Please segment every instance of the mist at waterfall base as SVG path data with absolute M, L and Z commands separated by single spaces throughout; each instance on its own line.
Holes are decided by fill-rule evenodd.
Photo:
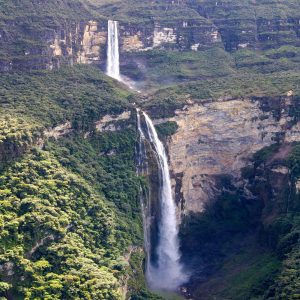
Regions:
M 183 267 L 180 262 L 180 256 L 176 215 L 176 206 L 172 196 L 172 192 L 170 176 L 167 155 L 162 142 L 159 140 L 158 135 L 152 121 L 146 113 L 142 112 L 146 125 L 146 132 L 144 132 L 141 123 L 140 112 L 137 111 L 138 128 L 141 140 L 146 139 L 146 137 L 150 141 L 156 156 L 158 164 L 160 182 L 159 193 L 160 219 L 158 227 L 158 243 L 155 250 L 157 259 L 155 262 L 151 261 L 149 251 L 151 251 L 151 247 L 149 237 L 150 236 L 149 232 L 151 224 L 148 222 L 146 214 L 144 212 L 144 225 L 145 229 L 144 233 L 145 237 L 145 245 L 147 256 L 146 277 L 150 288 L 154 290 L 159 290 L 174 291 L 180 286 L 188 280 L 188 275 L 183 272 Z M 142 204 L 142 209 L 146 208 Z

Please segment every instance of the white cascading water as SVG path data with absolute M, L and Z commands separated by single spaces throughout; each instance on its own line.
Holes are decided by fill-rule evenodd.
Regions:
M 140 200 L 142 212 L 143 223 L 144 243 L 144 247 L 146 251 L 146 274 L 149 274 L 150 256 L 151 240 L 150 236 L 151 216 L 151 204 L 141 186 L 140 191 Z M 138 175 L 148 174 L 148 170 L 146 160 L 146 152 L 144 146 L 145 136 L 142 129 L 141 122 L 141 118 L 139 109 L 137 109 L 137 121 L 139 136 L 138 159 L 137 163 L 138 163 Z
M 154 148 L 158 161 L 161 181 L 160 186 L 160 204 L 161 216 L 159 224 L 159 239 L 156 251 L 157 257 L 157 262 L 154 266 L 148 259 L 146 273 L 148 282 L 151 288 L 157 290 L 175 290 L 187 280 L 187 275 L 183 273 L 182 265 L 180 263 L 180 256 L 178 236 L 178 231 L 176 219 L 176 206 L 172 196 L 171 182 L 170 178 L 168 162 L 166 152 L 162 143 L 159 139 L 155 128 L 151 120 L 147 114 L 143 112 L 143 114 L 147 127 L 147 135 Z M 145 140 L 145 138 L 140 121 L 139 110 L 138 113 L 138 128 L 141 138 Z
M 117 80 L 121 81 L 120 73 L 119 52 L 118 28 L 118 21 L 108 20 L 108 32 L 107 53 L 107 75 Z

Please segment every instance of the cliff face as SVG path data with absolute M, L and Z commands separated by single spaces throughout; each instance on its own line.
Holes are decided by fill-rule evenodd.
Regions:
M 107 35 L 107 21 L 100 21 L 90 20 L 66 24 L 49 29 L 40 36 L 35 32 L 27 33 L 32 40 L 39 40 L 39 45 L 33 44 L 25 45 L 17 57 L 8 57 L 5 59 L 0 59 L 0 71 L 6 71 L 28 69 L 50 69 L 57 68 L 62 64 L 71 64 L 75 63 L 86 64 L 96 64 L 104 66 L 106 61 Z M 155 49 L 197 50 L 201 46 L 209 46 L 215 44 L 220 44 L 221 40 L 216 27 L 208 22 L 200 22 L 196 20 L 192 22 L 179 21 L 168 24 L 156 22 L 145 28 L 141 26 L 122 23 L 120 25 L 120 48 L 121 56 L 131 52 L 140 52 Z M 5 33 L 0 34 L 0 39 L 5 44 L 11 43 L 15 36 L 6 37 Z
M 242 48 L 258 49 L 269 49 L 286 45 L 299 46 L 300 18 L 297 13 L 298 5 L 287 0 L 284 4 L 253 2 L 245 0 L 240 2 L 234 1 L 198 1 L 194 0 L 184 1 L 164 1 L 157 3 L 149 10 L 148 3 L 129 1 L 123 4 L 127 7 L 132 6 L 144 13 L 131 20 L 132 15 L 127 11 L 118 10 L 118 4 L 111 4 L 112 11 L 116 10 L 117 14 L 112 17 L 120 22 L 120 33 L 121 61 L 126 64 L 127 54 L 133 52 L 141 52 L 154 49 L 187 50 L 197 51 L 208 47 L 217 46 L 231 52 Z M 62 10 L 60 16 L 55 19 L 46 12 L 43 18 L 43 5 L 45 10 L 49 4 L 29 2 L 28 7 L 29 12 L 24 11 L 24 16 L 18 16 L 14 19 L 7 19 L 0 14 L 0 43 L 2 50 L 0 54 L 0 71 L 5 71 L 25 69 L 51 69 L 55 67 L 59 67 L 61 63 L 67 64 L 80 63 L 86 64 L 93 63 L 104 66 L 106 57 L 107 19 L 112 18 L 111 12 L 105 10 L 107 6 L 101 6 L 96 10 L 87 5 L 84 1 L 74 3 L 71 7 L 62 0 L 58 5 Z M 41 11 L 40 19 L 33 15 L 33 9 Z M 12 10 L 21 10 L 16 3 Z M 98 10 L 104 17 L 97 15 Z M 49 11 L 57 8 L 51 6 Z M 60 12 L 56 10 L 55 15 Z
M 164 49 L 192 50 L 196 51 L 201 46 L 210 46 L 214 44 L 220 44 L 221 40 L 216 27 L 210 21 L 202 19 L 200 20 L 191 20 L 185 21 L 183 18 L 183 21 L 165 22 L 155 22 L 145 29 L 139 26 L 132 26 L 129 24 L 122 24 L 121 29 L 121 52 L 142 51 L 157 49 Z
M 87 22 L 78 22 L 71 24 L 67 24 L 50 29 L 39 36 L 37 32 L 27 32 L 30 39 L 38 41 L 39 45 L 33 44 L 24 45 L 20 51 L 19 55 L 14 57 L 8 57 L 0 61 L 0 71 L 22 70 L 35 69 L 49 69 L 58 68 L 62 64 L 84 63 L 82 64 L 99 63 L 105 60 L 106 52 L 106 43 L 107 31 L 105 27 L 105 23 L 101 23 L 92 20 Z M 4 43 L 10 43 L 14 36 L 10 36 Z
M 226 50 L 231 51 L 243 48 L 260 48 L 264 49 L 271 48 L 282 45 L 299 45 L 299 15 L 294 11 L 298 8 L 296 3 L 292 1 L 286 1 L 282 2 L 274 1 L 250 1 L 246 0 L 238 1 L 227 1 L 187 0 L 189 6 L 194 8 L 200 15 L 212 20 L 219 30 L 224 46 Z
M 191 212 L 203 212 L 207 204 L 217 198 L 222 189 L 221 178 L 228 176 L 233 178 L 237 186 L 243 186 L 240 177 L 241 169 L 250 163 L 250 159 L 255 152 L 278 141 L 288 143 L 300 140 L 299 123 L 290 115 L 289 111 L 293 104 L 293 97 L 259 100 L 247 99 L 234 99 L 186 105 L 183 109 L 175 111 L 175 116 L 167 120 L 177 122 L 178 130 L 170 139 L 168 144 L 174 192 L 182 214 L 187 214 Z

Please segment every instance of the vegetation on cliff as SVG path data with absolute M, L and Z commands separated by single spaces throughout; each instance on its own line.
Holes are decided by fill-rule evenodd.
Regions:
M 98 68 L 90 66 L 77 66 L 75 67 L 67 67 L 53 72 L 49 71 L 22 72 L 4 75 L 0 77 L 0 94 L 1 112 L 6 115 L 25 116 L 29 117 L 44 126 L 53 127 L 68 120 L 72 122 L 75 128 L 81 130 L 87 130 L 93 126 L 93 122 L 99 119 L 106 114 L 117 114 L 124 110 L 129 104 L 130 97 L 132 94 L 100 72 Z
M 181 108 L 185 105 L 195 103 L 204 103 L 210 101 L 214 101 L 230 99 L 239 99 L 248 98 L 259 101 L 263 104 L 263 99 L 269 98 L 275 99 L 273 102 L 274 106 L 278 106 L 280 99 L 286 97 L 290 91 L 294 102 L 299 103 L 300 88 L 299 84 L 300 76 L 298 72 L 284 72 L 275 74 L 277 75 L 246 74 L 239 76 L 233 76 L 209 80 L 184 83 L 166 88 L 161 88 L 148 96 L 149 102 L 142 102 L 143 107 L 151 113 L 157 118 L 173 116 L 175 110 Z M 293 114 L 299 117 L 299 111 L 296 104 L 293 108 Z
M 88 138 L 77 136 L 63 139 L 58 142 L 50 142 L 45 145 L 44 150 L 33 149 L 5 167 L 0 178 L 1 204 L 1 243 L 3 247 L 0 254 L 1 274 L 1 295 L 5 297 L 19 297 L 27 299 L 76 299 L 121 299 L 121 283 L 127 281 L 128 264 L 123 257 L 133 244 L 142 247 L 142 234 L 141 215 L 138 196 L 140 179 L 135 175 L 134 155 L 136 138 L 134 130 L 125 130 L 111 134 L 93 134 Z M 143 286 L 144 294 L 148 290 Z M 134 293 L 139 293 L 136 287 Z
M 0 0 L 0 65 L 7 66 L 3 69 L 9 69 L 12 65 L 18 65 L 20 69 L 35 69 L 40 68 L 44 69 L 49 62 L 49 54 L 50 50 L 46 39 L 53 34 L 53 31 L 67 23 L 78 22 L 82 20 L 91 18 L 91 15 L 84 6 L 80 0 L 69 1 L 63 0 L 55 1 L 34 1 L 28 0 L 22 1 L 14 0 L 10 1 Z
M 83 131 L 94 130 L 95 125 L 94 122 L 100 119 L 107 114 L 116 115 L 132 105 L 130 103 L 132 97 L 131 93 L 123 89 L 121 85 L 117 85 L 113 86 L 113 81 L 107 77 L 96 68 L 84 66 L 78 66 L 73 68 L 63 68 L 58 71 L 38 71 L 30 73 L 21 72 L 16 74 L 8 74 L 0 77 L 0 97 L 1 113 L 0 120 L 1 124 L 0 135 L 0 154 L 1 160 L 0 165 L 25 150 L 39 139 L 43 137 L 43 133 L 46 128 L 49 129 L 69 121 L 73 129 L 79 131 Z
M 117 124 L 123 129 L 114 133 L 96 133 L 94 122 L 107 114 L 115 115 L 131 107 L 131 94 L 118 85 L 113 86 L 112 81 L 98 70 L 92 67 L 66 68 L 56 72 L 45 71 L 11 74 L 1 78 L 1 95 L 2 111 L 0 148 L 1 168 L 0 187 L 1 209 L 0 234 L 2 248 L 0 252 L 0 296 L 7 298 L 38 299 L 121 299 L 122 290 L 127 284 L 130 267 L 125 257 L 133 245 L 142 247 L 142 233 L 141 216 L 138 197 L 140 180 L 135 173 L 135 150 L 136 134 L 132 120 Z M 44 130 L 66 122 L 71 121 L 73 133 L 58 141 L 45 139 Z M 139 294 L 139 288 L 135 287 L 135 295 Z M 148 293 L 144 284 L 142 293 Z M 38 150 L 37 145 L 43 148 Z
M 13 297 L 23 297 L 27 299 L 60 299 L 64 298 L 105 299 L 118 299 L 118 285 L 116 276 L 120 271 L 121 262 L 115 234 L 116 223 L 114 213 L 101 196 L 97 195 L 85 181 L 65 169 L 47 152 L 34 150 L 20 161 L 15 163 L 4 171 L 0 178 L 1 190 L 1 243 L 2 247 L 0 257 L 1 263 L 2 279 L 7 283 L 5 292 L 2 289 L 2 296 Z

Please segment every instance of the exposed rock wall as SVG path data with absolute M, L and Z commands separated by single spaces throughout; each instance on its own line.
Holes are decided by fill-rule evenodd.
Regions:
M 199 14 L 199 18 L 193 19 L 184 17 L 180 20 L 147 21 L 147 25 L 120 22 L 120 50 L 121 56 L 129 52 L 136 52 L 154 49 L 198 50 L 216 45 L 230 51 L 243 48 L 261 48 L 265 49 L 288 45 L 300 46 L 300 18 L 284 18 L 268 19 L 256 16 L 255 10 L 251 9 L 247 13 L 248 19 L 240 19 L 220 18 L 219 10 L 230 15 L 233 11 L 234 6 L 214 5 L 206 3 L 200 6 L 191 5 Z M 4 25 L 10 28 L 10 33 L 0 27 L 0 46 L 8 51 L 4 56 L 0 56 L 0 71 L 4 72 L 13 70 L 32 69 L 48 69 L 57 68 L 62 64 L 68 64 L 79 63 L 88 64 L 92 63 L 104 66 L 106 60 L 107 26 L 107 20 L 85 20 L 53 26 L 49 24 L 49 28 L 45 28 L 41 31 L 25 30 L 22 38 L 32 42 L 18 41 L 23 46 L 14 45 L 19 38 L 18 33 L 23 30 L 21 24 L 11 23 Z M 11 49 L 18 49 L 17 53 L 12 53 Z M 240 6 L 235 9 L 241 10 Z
M 201 47 L 210 46 L 217 44 L 221 45 L 221 37 L 216 27 L 209 20 L 202 20 L 175 21 L 171 23 L 159 22 L 155 22 L 144 29 L 139 26 L 131 26 L 127 24 L 122 24 L 121 29 L 121 52 L 144 51 L 152 49 L 162 49 L 197 50 Z
M 105 28 L 101 26 L 98 22 L 94 21 L 90 21 L 85 27 L 81 43 L 81 48 L 77 54 L 77 63 L 90 63 L 94 62 L 99 63 L 104 60 L 106 49 L 107 32 Z
M 123 112 L 118 115 L 106 115 L 102 118 L 94 123 L 95 129 L 96 131 L 101 132 L 113 131 L 117 131 L 121 129 L 120 122 L 124 122 L 128 121 L 131 117 L 131 111 L 128 110 Z M 68 135 L 75 131 L 76 130 L 72 127 L 72 123 L 70 121 L 66 121 L 68 122 L 59 125 L 53 128 L 48 129 L 43 131 L 43 136 L 40 141 L 40 145 L 43 146 L 43 140 L 46 139 L 52 138 L 56 139 L 56 140 L 60 138 Z M 89 134 L 89 132 L 85 132 L 85 136 Z
M 276 48 L 282 45 L 300 46 L 300 18 L 298 13 L 299 7 L 297 1 L 286 0 L 279 3 L 256 1 L 227 1 L 195 0 L 173 1 L 166 0 L 155 6 L 151 6 L 149 13 L 136 17 L 134 23 L 121 12 L 120 16 L 115 15 L 114 19 L 120 19 L 120 35 L 121 55 L 134 51 L 143 51 L 156 48 L 161 49 L 192 50 L 196 51 L 202 48 L 217 45 L 231 51 L 243 48 L 262 49 Z M 4 72 L 13 70 L 48 69 L 58 67 L 62 64 L 85 63 L 93 63 L 104 65 L 106 57 L 107 21 L 101 16 L 101 7 L 99 13 L 94 14 L 81 1 L 71 4 L 66 1 L 61 1 L 56 4 L 50 3 L 50 7 L 57 5 L 56 9 L 63 9 L 68 13 L 62 18 L 56 18 L 46 17 L 42 20 L 31 15 L 32 11 L 43 10 L 45 5 L 41 2 L 37 3 L 31 2 L 32 9 L 24 4 L 24 8 L 30 10 L 24 13 L 23 19 L 0 17 L 0 71 Z M 144 10 L 144 4 L 136 2 L 137 6 Z M 103 17 L 106 11 L 104 6 Z
M 94 63 L 98 64 L 105 60 L 106 54 L 107 25 L 105 21 L 99 22 L 91 20 L 78 22 L 61 24 L 50 28 L 42 32 L 27 31 L 23 38 L 34 41 L 23 45 L 21 50 L 17 53 L 8 53 L 5 59 L 0 59 L 0 71 L 43 69 L 48 69 L 59 68 L 61 64 L 85 63 L 84 64 Z M 3 47 L 9 47 L 18 37 L 11 34 L 10 36 L 0 39 L 0 44 L 3 43 Z M 18 24 L 13 24 L 11 31 L 17 33 L 21 30 Z M 18 49 L 15 45 L 13 49 Z
M 117 124 L 121 121 L 126 121 L 130 119 L 131 115 L 131 111 L 125 111 L 119 115 L 115 116 L 109 115 L 104 116 L 102 119 L 96 122 L 95 123 L 96 130 L 100 132 L 109 131 L 116 131 L 121 129 L 120 127 L 120 123 L 119 125 Z
M 249 99 L 239 99 L 225 100 L 188 105 L 182 109 L 175 112 L 175 116 L 168 120 L 177 122 L 178 130 L 171 138 L 168 143 L 171 170 L 173 179 L 173 187 L 175 196 L 183 214 L 190 212 L 200 212 L 204 210 L 207 203 L 216 197 L 222 187 L 219 180 L 223 175 L 234 177 L 235 182 L 239 182 L 241 169 L 247 165 L 252 155 L 259 150 L 280 140 L 284 142 L 300 141 L 300 125 L 288 113 L 289 107 L 292 103 L 292 96 L 281 99 L 273 99 L 274 102 L 279 102 L 276 113 L 268 108 L 269 103 L 262 101 L 256 101 Z
M 261 48 L 266 49 L 288 44 L 298 46 L 300 45 L 299 33 L 300 27 L 299 16 L 296 12 L 299 8 L 299 4 L 295 2 L 283 1 L 279 2 L 273 1 L 226 1 L 220 0 L 216 1 L 206 0 L 199 1 L 193 0 L 187 0 L 187 5 L 195 10 L 202 16 L 212 21 L 217 28 L 221 36 L 224 47 L 228 51 L 232 51 L 243 48 Z
M 50 129 L 44 131 L 44 137 L 47 138 L 52 138 L 57 139 L 61 137 L 69 134 L 73 131 L 71 122 L 69 121 L 65 123 Z
M 99 22 L 92 20 L 85 22 L 81 22 L 64 27 L 58 28 L 53 32 L 53 36 L 46 42 L 49 48 L 49 61 L 45 68 L 51 69 L 54 67 L 59 67 L 61 63 L 71 64 L 76 63 L 88 64 L 93 63 L 100 63 L 105 60 L 106 54 L 106 47 L 107 31 L 105 22 Z
M 34 40 L 38 43 L 30 43 L 24 46 L 23 50 L 16 56 L 7 55 L 6 59 L 0 59 L 0 71 L 4 72 L 13 70 L 34 69 L 48 69 L 59 68 L 61 64 L 68 64 L 72 65 L 73 63 L 105 65 L 106 58 L 107 38 L 107 20 L 98 21 L 94 20 L 90 20 L 67 24 L 63 24 L 39 34 L 35 32 L 27 32 L 28 39 Z M 163 49 L 196 50 L 203 46 L 208 46 L 221 43 L 221 39 L 216 27 L 211 22 L 200 22 L 196 20 L 187 22 L 174 22 L 171 24 L 166 24 L 155 22 L 144 28 L 142 25 L 120 24 L 120 48 L 121 55 L 125 53 L 139 51 L 144 51 L 152 49 Z M 14 41 L 17 37 L 12 36 L 5 38 L 5 34 L 0 32 L 0 42 L 8 45 Z M 16 29 L 16 33 L 19 30 L 16 24 Z

